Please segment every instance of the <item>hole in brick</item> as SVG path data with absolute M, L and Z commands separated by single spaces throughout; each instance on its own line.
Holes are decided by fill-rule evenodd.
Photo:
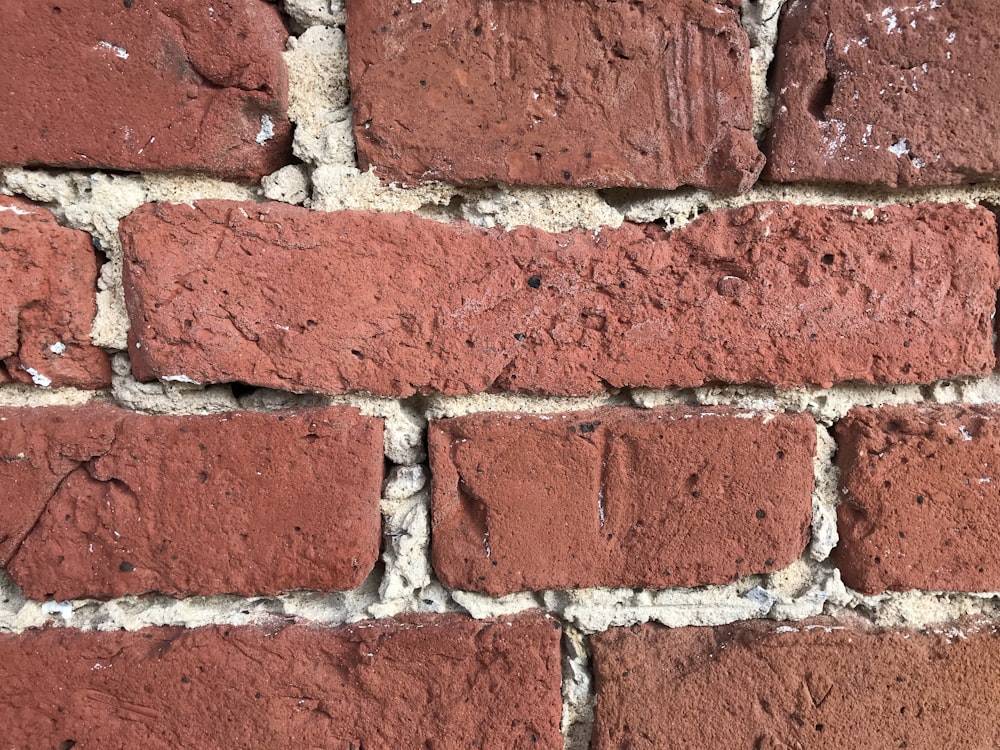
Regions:
M 538 275 L 534 275 L 529 277 L 527 281 L 528 286 L 534 289 L 539 289 L 541 286 L 541 277 Z
M 241 381 L 237 381 L 231 384 L 231 387 L 234 398 L 239 399 L 253 394 L 257 389 L 256 387 Z
M 69 750 L 74 747 L 78 743 L 73 739 L 67 739 L 62 741 L 60 745 L 60 750 Z
M 57 14 L 57 15 L 62 13 L 62 11 L 61 7 L 55 6 L 52 9 L 53 14 Z
M 830 253 L 826 253 L 821 258 L 821 262 L 826 265 L 832 265 L 835 259 L 834 255 Z
M 132 572 L 135 570 L 135 566 L 129 562 L 124 561 L 120 564 L 119 568 L 121 572 Z
M 809 101 L 808 108 L 811 115 L 815 118 L 821 120 L 825 119 L 825 110 L 832 102 L 836 82 L 836 78 L 832 74 L 828 73 L 824 81 L 819 84 L 814 91 Z

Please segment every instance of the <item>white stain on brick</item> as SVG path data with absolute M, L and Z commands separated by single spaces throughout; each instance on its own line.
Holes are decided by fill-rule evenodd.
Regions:
M 119 58 L 125 60 L 129 58 L 129 54 L 126 49 L 118 45 L 114 45 L 109 42 L 102 40 L 93 48 L 96 50 L 107 50 L 112 52 Z
M 260 129 L 255 139 L 259 145 L 263 145 L 272 139 L 275 135 L 273 122 L 269 115 L 261 115 L 260 125 Z
M 30 375 L 34 383 L 39 386 L 45 388 L 49 387 L 51 384 L 51 379 L 31 367 L 26 367 L 22 365 L 22 369 Z

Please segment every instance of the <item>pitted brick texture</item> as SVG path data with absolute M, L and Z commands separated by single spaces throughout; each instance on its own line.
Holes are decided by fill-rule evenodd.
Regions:
M 146 205 L 122 222 L 126 298 L 132 325 L 130 355 L 137 378 L 183 375 L 198 382 L 239 381 L 287 390 L 350 391 L 405 397 L 416 392 L 475 393 L 493 389 L 558 394 L 585 394 L 622 386 L 683 387 L 725 382 L 796 386 L 854 380 L 873 382 L 926 382 L 962 374 L 986 375 L 995 363 L 990 327 L 998 279 L 996 220 L 987 209 L 933 204 L 866 209 L 761 204 L 712 212 L 670 235 L 654 225 L 550 234 L 531 228 L 485 231 L 460 222 L 440 223 L 405 214 L 321 213 L 283 205 L 202 201 L 195 205 Z
M 775 114 L 767 148 L 766 178 L 781 181 L 824 181 L 901 186 L 942 185 L 996 179 L 1000 174 L 1000 149 L 995 135 L 1000 126 L 1000 107 L 995 93 L 1000 82 L 1000 57 L 996 54 L 995 39 L 1000 31 L 993 1 L 981 0 L 899 3 L 847 0 L 800 0 L 786 4 L 774 66 Z
M 495 621 L 472 621 L 455 615 L 369 622 L 335 629 L 292 626 L 277 630 L 246 627 L 156 628 L 135 632 L 85 632 L 63 629 L 0 636 L 0 717 L 6 746 L 21 748 L 238 747 L 242 748 L 309 747 L 337 749 L 434 747 L 443 750 L 476 747 L 485 750 L 563 748 L 559 730 L 560 696 L 559 628 L 553 621 L 535 615 Z
M 87 406 L 0 410 L 0 483 L 5 489 L 0 505 L 0 561 L 29 598 L 106 598 L 153 591 L 179 596 L 237 593 L 246 596 L 277 593 L 289 589 L 348 589 L 359 585 L 375 565 L 380 545 L 379 499 L 383 465 L 381 421 L 342 407 L 266 413 L 236 412 L 211 416 L 145 416 L 95 402 Z
M 437 574 L 448 586 L 500 595 L 518 591 L 598 586 L 662 588 L 723 583 L 750 573 L 772 572 L 799 558 L 809 538 L 816 428 L 808 415 L 758 415 L 726 408 L 699 410 L 678 407 L 652 411 L 616 408 L 550 415 L 481 414 L 431 422 L 429 436 L 433 507 L 432 557 Z
M 235 178 L 258 179 L 290 161 L 291 126 L 287 118 L 287 75 L 281 55 L 288 35 L 274 6 L 262 0 L 127 0 L 70 0 L 54 3 L 31 0 L 4 0 L 4 24 L 0 34 L 0 89 L 4 97 L 0 113 L 0 164 L 95 169 L 200 171 Z
M 994 675 L 1000 666 L 1000 640 L 991 628 L 938 634 L 909 630 L 864 630 L 864 623 L 824 621 L 782 624 L 744 623 L 714 628 L 666 629 L 655 624 L 607 631 L 591 638 L 597 695 L 593 750 L 628 748 L 731 748 L 837 750 L 844 748 L 986 748 L 1000 745 L 997 705 L 1000 691 Z
M 1000 406 L 953 405 L 928 407 L 855 408 L 837 426 L 838 449 L 837 460 L 841 473 L 840 542 L 833 555 L 846 584 L 867 594 L 910 589 L 988 591 L 1000 590 L 1000 563 L 996 542 L 1000 535 L 1000 473 Z
M 0 195 L 0 383 L 14 381 L 45 386 L 69 386 L 89 389 L 102 388 L 110 384 L 111 370 L 108 355 L 91 343 L 90 332 L 97 310 L 96 302 L 98 262 L 90 237 L 86 233 L 61 227 L 48 209 Z
M 739 22 L 738 1 L 658 0 L 640 3 L 603 0 L 514 2 L 452 0 L 418 3 L 407 0 L 356 0 L 347 4 L 352 101 L 360 167 L 374 166 L 382 179 L 408 183 L 432 180 L 451 182 L 675 188 L 682 184 L 739 191 L 752 185 L 764 162 L 752 136 L 749 41 Z

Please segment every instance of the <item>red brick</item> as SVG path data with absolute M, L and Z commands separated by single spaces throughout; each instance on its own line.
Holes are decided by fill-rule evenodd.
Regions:
M 287 118 L 287 75 L 281 55 L 288 35 L 274 6 L 262 0 L 129 0 L 65 0 L 56 4 L 34 0 L 4 0 L 4 22 L 0 37 L 0 87 L 6 104 L 0 109 L 0 164 L 53 166 L 93 169 L 206 171 L 229 177 L 259 178 L 290 161 L 291 126 Z
M 838 462 L 841 472 L 841 504 L 838 511 L 840 542 L 833 555 L 847 585 L 868 594 L 910 589 L 981 591 L 1000 589 L 1000 557 L 995 543 L 1000 536 L 1000 477 L 994 470 L 1000 463 L 1000 407 L 953 405 L 928 407 L 856 408 L 837 424 Z
M 97 403 L 80 407 L 0 408 L 0 484 L 6 488 L 0 507 L 0 562 L 31 599 L 105 598 L 154 591 L 176 596 L 234 593 L 244 595 L 271 594 L 291 589 L 347 589 L 359 585 L 373 568 L 381 545 L 379 503 L 383 462 L 381 421 L 360 416 L 354 408 L 324 408 L 268 413 L 236 412 L 210 416 L 145 416 Z
M 200 382 L 244 382 L 287 390 L 364 391 L 397 397 L 420 392 L 469 393 L 491 389 L 579 395 L 622 386 L 685 387 L 719 382 L 768 383 L 786 386 L 856 380 L 875 382 L 927 382 L 960 374 L 989 374 L 995 362 L 991 338 L 998 273 L 996 222 L 989 210 L 928 203 L 875 209 L 869 222 L 860 209 L 763 204 L 709 213 L 670 235 L 654 225 L 550 234 L 531 228 L 483 230 L 461 222 L 440 223 L 405 214 L 321 213 L 284 205 L 202 201 L 195 206 L 144 205 L 122 222 L 126 300 L 132 320 L 132 370 L 141 380 L 181 374 Z
M 0 715 L 5 747 L 34 748 L 262 748 L 434 748 L 438 750 L 522 748 L 562 748 L 559 631 L 554 622 L 538 616 L 478 622 L 453 615 L 361 623 L 336 629 L 290 626 L 276 632 L 255 627 L 157 628 L 134 632 L 85 632 L 63 629 L 0 636 Z
M 786 4 L 774 66 L 775 116 L 766 149 L 768 156 L 766 178 L 781 181 L 825 181 L 902 186 L 939 185 L 982 181 L 1000 176 L 1000 146 L 995 135 L 1000 128 L 1000 106 L 996 94 L 1000 81 L 1000 60 L 994 46 L 1000 27 L 992 0 L 898 4 L 851 0 L 802 0 Z
M 516 591 L 599 586 L 660 588 L 722 583 L 747 574 L 777 570 L 799 558 L 809 538 L 816 429 L 809 415 L 758 415 L 721 408 L 710 411 L 678 407 L 650 411 L 618 407 L 546 416 L 481 414 L 432 422 L 429 429 L 433 514 L 432 557 L 436 573 L 447 586 L 499 595 Z
M 529 2 L 447 0 L 417 4 L 406 0 L 356 0 L 347 4 L 352 104 L 360 167 L 374 166 L 382 179 L 409 183 L 436 180 L 466 184 L 491 183 L 675 188 L 685 184 L 740 191 L 752 185 L 764 162 L 752 135 L 749 41 L 739 22 L 738 0 L 649 0 L 643 3 L 547 0 Z
M 1000 640 L 993 629 L 966 632 L 960 637 L 907 630 L 865 630 L 863 624 L 823 620 L 810 623 L 743 623 L 714 628 L 667 629 L 653 625 L 613 630 L 591 637 L 597 696 L 593 750 L 628 748 L 755 748 L 762 750 L 873 748 L 988 748 L 1000 746 L 1000 685 L 995 678 L 1000 665 Z
M 16 199 L 0 196 L 0 334 L 0 382 L 16 382 L 95 389 L 110 386 L 111 370 L 109 357 L 91 343 L 90 332 L 96 313 L 98 262 L 88 233 L 60 227 L 49 210 Z

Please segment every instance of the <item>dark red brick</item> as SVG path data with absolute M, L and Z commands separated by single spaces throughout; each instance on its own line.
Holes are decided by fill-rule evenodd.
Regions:
M 841 504 L 838 511 L 840 542 L 833 554 L 846 584 L 867 594 L 910 589 L 981 591 L 1000 589 L 1000 555 L 996 546 L 1000 533 L 1000 476 L 994 470 L 1000 463 L 1000 406 L 949 405 L 928 407 L 856 408 L 837 424 L 838 462 L 841 472 Z
M 998 274 L 996 222 L 989 210 L 956 205 L 925 204 L 864 210 L 769 203 L 713 212 L 670 234 L 653 225 L 551 234 L 530 228 L 483 230 L 464 223 L 438 223 L 408 214 L 320 213 L 285 205 L 202 201 L 195 206 L 145 205 L 123 221 L 125 295 L 132 324 L 132 370 L 141 380 L 181 374 L 200 382 L 239 381 L 287 390 L 364 391 L 397 397 L 420 392 L 469 393 L 492 389 L 558 394 L 584 394 L 622 386 L 684 387 L 723 382 L 801 385 L 856 380 L 872 382 L 926 382 L 962 374 L 988 374 L 995 361 L 991 340 Z
M 268 413 L 236 412 L 210 416 L 145 416 L 95 402 L 87 406 L 0 410 L 0 484 L 6 489 L 0 505 L 0 561 L 29 598 L 104 598 L 154 591 L 177 596 L 234 593 L 244 595 L 272 594 L 291 589 L 347 589 L 359 585 L 375 565 L 380 545 L 379 501 L 383 468 L 382 421 L 361 416 L 352 408 L 324 408 Z
M 915 631 L 864 629 L 864 623 L 822 620 L 804 624 L 744 623 L 714 628 L 667 629 L 654 624 L 610 631 L 591 637 L 597 696 L 593 750 L 628 748 L 755 748 L 759 750 L 842 750 L 846 748 L 984 748 L 1000 746 L 1000 685 L 994 677 L 1000 667 L 1000 642 L 993 628 L 969 629 L 958 636 Z
M 775 116 L 766 149 L 768 159 L 765 177 L 780 181 L 825 181 L 902 186 L 940 185 L 983 181 L 1000 177 L 1000 146 L 995 135 L 1000 128 L 1000 104 L 996 95 L 1000 82 L 1000 60 L 994 44 L 1000 30 L 995 4 L 990 0 L 937 1 L 902 4 L 852 0 L 799 0 L 786 4 L 774 66 Z
M 290 161 L 291 126 L 287 118 L 287 75 L 281 53 L 288 35 L 274 6 L 262 0 L 130 0 L 66 0 L 56 3 L 33 0 L 4 0 L 4 24 L 0 35 L 0 88 L 5 98 L 0 113 L 0 164 L 54 166 L 93 169 L 205 171 L 224 176 L 258 179 Z
M 752 185 L 764 162 L 752 135 L 749 41 L 739 22 L 738 0 L 650 0 L 643 2 L 537 0 L 530 2 L 448 0 L 418 3 L 407 0 L 356 0 L 347 4 L 352 103 L 360 167 L 374 166 L 382 179 L 408 183 L 436 180 L 466 184 L 491 183 L 675 188 L 683 184 L 740 191 Z
M 84 232 L 61 227 L 49 210 L 16 199 L 0 196 L 0 355 L 0 382 L 16 382 L 95 389 L 110 386 L 111 370 L 109 356 L 91 343 L 90 332 L 96 313 L 98 262 L 89 235 Z
M 777 570 L 799 558 L 809 538 L 816 430 L 809 415 L 757 415 L 725 408 L 698 410 L 680 407 L 654 410 L 615 408 L 541 416 L 487 413 L 430 422 L 429 435 L 433 510 L 432 559 L 439 578 L 448 586 L 500 595 L 516 591 L 600 586 L 661 588 L 722 583 L 747 574 Z
M 6 747 L 27 748 L 263 748 L 302 747 L 344 750 L 365 748 L 506 749 L 562 748 L 559 631 L 553 621 L 534 615 L 494 621 L 475 621 L 452 615 L 361 623 L 334 629 L 294 626 L 275 631 L 253 627 L 157 628 L 134 632 L 84 632 L 64 628 L 0 636 L 0 718 Z

